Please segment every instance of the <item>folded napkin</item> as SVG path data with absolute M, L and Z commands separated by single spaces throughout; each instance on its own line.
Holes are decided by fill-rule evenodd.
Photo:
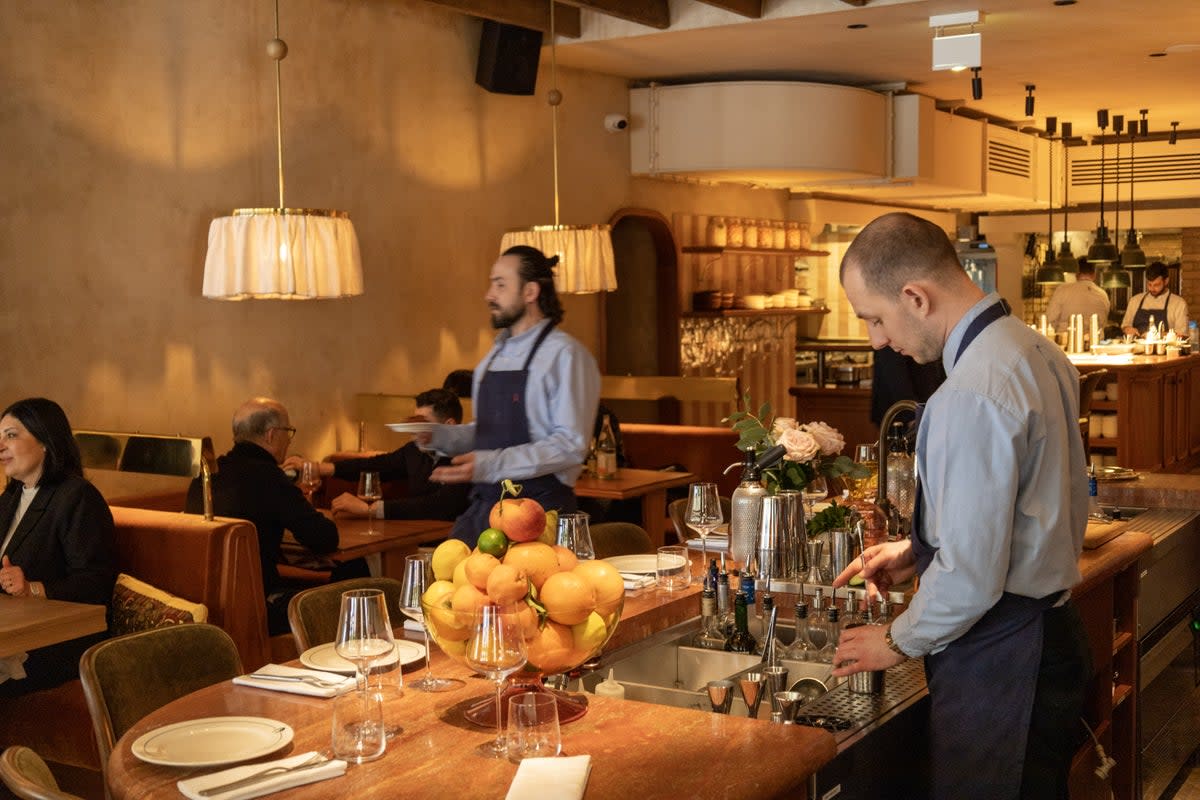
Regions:
M 710 535 L 707 540 L 706 550 L 711 553 L 728 551 L 729 546 L 729 540 L 727 536 Z M 702 550 L 703 541 L 698 537 L 687 540 L 685 544 L 690 550 Z
M 26 673 L 23 667 L 23 663 L 27 660 L 28 654 L 23 652 L 10 656 L 0 658 L 0 684 L 9 679 L 22 679 L 26 678 Z
M 635 591 L 655 585 L 656 580 L 655 576 L 651 575 L 631 573 L 621 573 L 624 582 L 624 586 L 627 591 Z
M 551 758 L 528 758 L 521 761 L 507 794 L 505 800 L 580 800 L 584 795 L 591 767 L 591 755 Z
M 354 689 L 356 685 L 356 677 L 316 670 L 295 668 L 282 665 L 267 664 L 254 673 L 235 677 L 233 683 L 258 688 L 328 698 Z M 301 681 L 285 681 L 265 679 L 256 679 L 255 675 L 306 676 L 326 681 L 337 681 L 335 686 L 321 686 Z
M 403 629 L 421 633 L 425 630 L 421 622 L 409 618 L 405 618 L 403 625 Z
M 266 777 L 252 784 L 207 797 L 198 793 L 204 790 L 236 781 L 272 767 L 293 767 L 304 763 L 314 756 L 315 751 L 291 756 L 274 761 L 243 765 L 177 782 L 177 787 L 182 794 L 191 800 L 246 800 L 286 789 L 343 775 L 347 768 L 347 762 L 342 760 L 331 760 L 325 763 L 295 771 Z

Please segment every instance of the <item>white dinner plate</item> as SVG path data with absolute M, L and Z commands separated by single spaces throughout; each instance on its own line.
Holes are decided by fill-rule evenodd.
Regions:
M 313 647 L 301 654 L 300 660 L 307 668 L 343 674 L 355 674 L 355 665 L 336 653 L 334 643 L 330 642 Z M 419 661 L 427 654 L 423 645 L 405 640 L 395 640 L 396 647 L 389 656 L 379 662 L 379 666 L 391 665 L 399 658 L 402 666 Z
M 657 568 L 657 554 L 634 554 L 609 557 L 604 560 L 612 565 L 620 572 L 638 574 L 656 574 Z
M 208 767 L 247 761 L 275 752 L 292 741 L 294 733 L 291 727 L 279 721 L 260 717 L 227 716 L 197 719 L 164 726 L 140 736 L 131 746 L 132 753 L 141 760 L 158 765 L 192 767 Z
M 411 434 L 424 433 L 431 433 L 439 427 L 439 423 L 425 422 L 403 422 L 399 423 L 389 423 L 385 426 L 394 432 Z

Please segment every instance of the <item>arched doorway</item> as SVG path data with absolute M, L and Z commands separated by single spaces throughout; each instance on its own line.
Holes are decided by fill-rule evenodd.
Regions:
M 676 243 L 668 219 L 654 210 L 625 208 L 617 211 L 610 220 L 618 285 L 618 290 L 604 295 L 604 333 L 605 349 L 603 372 L 613 375 L 678 375 L 680 370 L 678 263 Z M 625 401 L 612 407 L 620 419 L 667 421 L 662 417 L 678 416 L 652 402 L 643 404 Z

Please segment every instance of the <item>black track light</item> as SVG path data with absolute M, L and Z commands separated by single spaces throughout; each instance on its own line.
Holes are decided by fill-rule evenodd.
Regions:
M 1124 127 L 1125 119 L 1124 115 L 1113 115 L 1113 131 L 1115 135 L 1120 135 L 1124 133 Z M 1131 124 L 1131 131 L 1133 128 L 1133 124 Z
M 1047 136 L 1052 137 L 1057 133 L 1058 127 L 1058 119 L 1054 116 L 1046 117 L 1046 132 Z
M 972 96 L 974 100 L 981 100 L 983 97 L 983 85 L 980 75 L 981 67 L 972 67 L 971 70 L 974 76 L 971 81 Z
M 1148 109 L 1141 109 L 1139 112 L 1141 116 L 1140 125 L 1140 135 L 1144 137 L 1148 136 L 1149 130 L 1147 117 L 1148 113 Z
M 1027 94 L 1025 101 L 1025 117 L 1031 117 L 1034 115 L 1035 105 L 1035 99 L 1032 92 L 1036 89 L 1036 86 L 1032 84 L 1027 84 L 1025 87 Z
M 1168 143 L 1171 145 L 1175 145 L 1177 142 L 1177 128 L 1180 122 L 1176 121 L 1172 121 L 1170 124 L 1172 129 L 1169 138 Z

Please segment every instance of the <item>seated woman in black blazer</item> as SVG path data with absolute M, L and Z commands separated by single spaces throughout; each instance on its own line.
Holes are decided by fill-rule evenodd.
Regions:
M 43 398 L 31 398 L 16 402 L 0 413 L 0 462 L 9 480 L 0 498 L 0 591 L 29 603 L 44 598 L 110 605 L 116 574 L 113 516 L 99 491 L 84 478 L 80 455 L 66 415 L 57 403 Z M 24 666 L 27 678 L 0 681 L 0 696 L 8 696 L 57 685 L 78 676 L 78 659 L 85 649 L 106 636 L 103 632 L 30 652 Z

